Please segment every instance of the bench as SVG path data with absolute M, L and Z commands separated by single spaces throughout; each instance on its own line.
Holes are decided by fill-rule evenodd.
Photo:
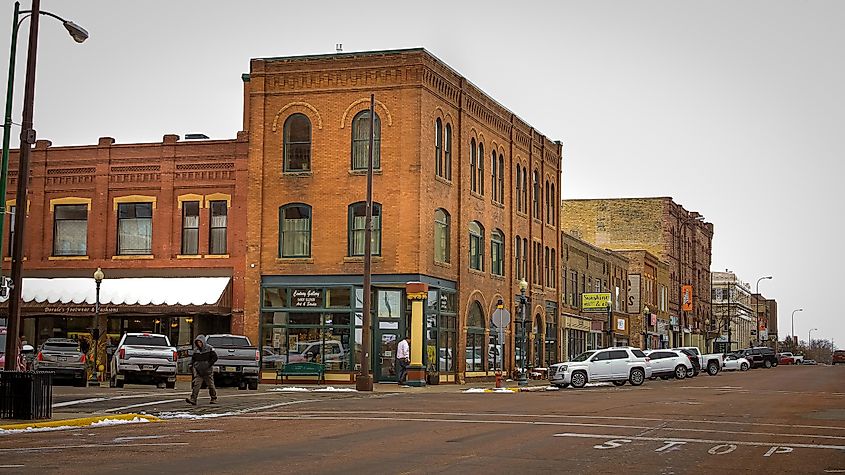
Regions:
M 280 379 L 284 383 L 286 377 L 293 376 L 318 376 L 318 384 L 324 382 L 325 370 L 325 364 L 306 362 L 301 362 L 299 363 L 290 363 L 286 364 L 276 372 L 276 384 L 278 384 Z

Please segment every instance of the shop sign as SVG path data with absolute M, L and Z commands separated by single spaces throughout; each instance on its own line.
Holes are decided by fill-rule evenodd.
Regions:
M 683 285 L 682 288 L 682 311 L 693 311 L 693 305 L 692 301 L 693 295 L 693 289 L 692 285 Z
M 627 321 L 626 319 L 621 317 L 617 317 L 616 320 L 615 331 L 625 333 L 627 328 Z
M 93 314 L 95 311 L 95 306 L 91 305 L 66 305 L 46 306 L 43 308 L 43 312 L 49 314 L 78 314 L 82 313 L 87 314 Z M 101 314 L 118 312 L 119 308 L 115 306 L 100 306 L 99 311 Z
M 628 284 L 627 295 L 627 312 L 636 314 L 640 313 L 640 294 L 641 276 L 638 274 L 629 274 L 627 284 Z
M 292 306 L 300 308 L 317 308 L 322 306 L 322 291 L 319 289 L 293 289 L 291 295 Z
M 670 324 L 674 327 L 679 326 L 679 317 L 675 316 L 670 316 Z
M 582 293 L 582 310 L 587 311 L 607 311 L 611 304 L 611 295 L 608 291 L 607 293 Z

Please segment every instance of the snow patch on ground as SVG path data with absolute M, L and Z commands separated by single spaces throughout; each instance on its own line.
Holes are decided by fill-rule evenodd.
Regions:
M 240 412 L 211 413 L 203 414 L 195 414 L 184 412 L 162 412 L 157 416 L 162 419 L 186 419 L 190 420 L 209 419 L 231 416 L 240 414 Z
M 329 386 L 322 388 L 316 388 L 290 387 L 279 387 L 271 389 L 269 391 L 278 392 L 357 392 L 357 390 L 352 388 L 343 388 L 345 387 L 337 388 Z
M 546 391 L 560 391 L 558 390 L 562 389 L 556 386 L 548 386 L 543 389 Z
M 600 383 L 587 383 L 586 382 L 585 387 L 603 387 L 610 386 L 613 384 L 611 383 L 604 382 Z
M 314 389 L 313 392 L 357 392 L 357 390 L 352 388 L 337 388 L 330 386 L 324 388 Z
M 50 427 L 30 427 L 19 429 L 0 429 L 0 436 L 5 435 L 9 435 L 21 433 L 27 433 L 44 432 L 66 430 L 86 428 L 93 428 L 129 424 L 150 422 L 148 419 L 140 417 L 135 417 L 132 419 L 108 419 L 108 418 L 93 422 L 89 425 L 85 426 L 74 426 L 70 425 Z
M 482 393 L 486 392 L 486 390 L 482 388 L 470 388 L 463 391 L 461 392 L 466 393 Z
M 279 392 L 309 392 L 309 389 L 300 387 L 275 387 L 277 388 L 270 389 L 270 391 Z

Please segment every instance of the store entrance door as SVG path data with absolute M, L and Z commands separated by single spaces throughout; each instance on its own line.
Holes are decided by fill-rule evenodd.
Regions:
M 390 322 L 380 321 L 378 327 L 374 341 L 375 350 L 374 367 L 374 380 L 377 382 L 397 382 L 397 375 L 395 366 L 395 362 L 397 346 L 401 338 L 399 328 L 399 322 Z

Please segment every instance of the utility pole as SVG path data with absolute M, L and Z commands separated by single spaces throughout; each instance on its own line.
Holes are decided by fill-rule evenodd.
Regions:
M 375 119 L 374 108 L 374 94 L 371 94 L 369 117 L 370 124 L 368 158 L 367 179 L 366 202 L 364 267 L 363 272 L 363 307 L 361 353 L 360 372 L 356 379 L 356 388 L 360 391 L 373 391 L 373 380 L 370 370 L 370 353 L 372 345 L 371 334 L 371 281 L 372 241 L 373 178 L 374 132 L 374 123 Z

